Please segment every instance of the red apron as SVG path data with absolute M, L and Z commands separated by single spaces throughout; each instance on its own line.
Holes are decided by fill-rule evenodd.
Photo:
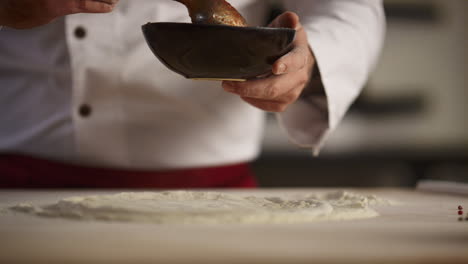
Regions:
M 27 156 L 3 154 L 0 158 L 0 188 L 159 188 L 170 189 L 193 188 L 256 188 L 256 181 L 248 163 L 216 167 L 159 171 L 143 171 L 85 167 L 37 158 Z

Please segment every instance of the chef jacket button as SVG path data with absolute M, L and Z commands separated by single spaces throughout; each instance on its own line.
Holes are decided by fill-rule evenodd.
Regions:
M 79 107 L 79 115 L 82 117 L 89 117 L 91 115 L 92 109 L 89 105 L 85 104 L 84 104 Z
M 80 26 L 79 26 L 75 29 L 74 33 L 75 37 L 79 39 L 82 39 L 86 37 L 86 31 L 84 27 Z

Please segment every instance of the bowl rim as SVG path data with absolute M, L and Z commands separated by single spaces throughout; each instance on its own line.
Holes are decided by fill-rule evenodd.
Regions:
M 144 29 L 153 25 L 177 25 L 187 27 L 210 28 L 221 28 L 238 30 L 243 31 L 283 31 L 294 33 L 296 33 L 296 29 L 283 27 L 276 27 L 254 26 L 248 26 L 244 27 L 238 26 L 234 26 L 215 24 L 199 24 L 180 22 L 149 22 L 143 25 L 142 24 L 142 29 Z

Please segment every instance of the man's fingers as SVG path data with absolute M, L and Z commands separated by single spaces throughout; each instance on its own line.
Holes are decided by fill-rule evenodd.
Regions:
M 222 85 L 225 91 L 236 94 L 242 97 L 254 98 L 258 99 L 267 100 L 275 100 L 280 97 L 281 97 L 297 87 L 302 87 L 306 84 L 308 80 L 308 75 L 304 72 L 297 72 L 290 75 L 272 76 L 268 78 L 263 79 L 251 80 L 244 82 L 223 82 Z
M 114 8 L 118 1 L 119 0 L 70 0 L 69 2 L 69 6 L 67 6 L 65 11 L 64 14 L 83 13 L 106 13 L 111 12 Z
M 278 75 L 294 72 L 298 71 L 309 65 L 309 60 L 311 59 L 309 53 L 310 52 L 307 46 L 301 45 L 296 47 L 288 53 L 276 61 L 273 66 L 272 69 L 273 74 Z
M 111 12 L 117 3 L 119 1 L 113 0 L 75 0 L 79 2 L 80 2 L 80 6 L 81 12 L 86 13 L 104 13 Z
M 22 0 L 0 0 L 1 5 L 6 4 L 6 10 L 9 15 L 2 16 L 5 25 L 18 29 L 23 29 L 37 27 L 48 23 L 59 17 L 71 14 L 80 13 L 107 13 L 112 11 L 119 0 Z
M 286 110 L 287 106 L 296 101 L 309 81 L 315 60 L 309 46 L 306 33 L 299 20 L 299 17 L 294 13 L 290 12 L 286 12 L 275 19 L 269 26 L 276 27 L 291 28 L 296 30 L 296 36 L 292 44 L 292 50 L 287 54 L 280 58 L 273 64 L 272 69 L 273 75 L 266 78 L 251 80 L 244 82 L 223 82 L 222 85 L 225 91 L 239 95 L 243 100 L 252 105 L 263 110 L 271 112 L 282 112 Z
M 308 46 L 308 42 L 306 34 L 300 22 L 298 15 L 292 12 L 286 12 L 276 18 L 270 25 L 272 27 L 277 27 L 292 28 L 296 30 L 296 37 L 292 44 L 293 44 L 293 48 L 290 52 L 279 59 L 273 64 L 272 71 L 274 75 L 279 75 L 292 72 L 301 70 L 310 63 L 310 56 Z
M 301 27 L 300 22 L 299 16 L 295 13 L 289 11 L 282 14 L 277 17 L 270 23 L 269 27 L 286 28 L 298 29 Z
M 283 112 L 287 109 L 287 105 L 279 102 L 273 101 L 264 100 L 252 98 L 245 97 L 241 97 L 244 101 L 255 107 L 268 112 Z
M 106 3 L 111 4 L 115 4 L 113 5 L 118 4 L 116 3 L 120 0 L 95 0 L 93 1 Z
M 226 81 L 222 83 L 222 85 L 225 91 L 236 94 L 242 97 L 256 98 L 263 99 L 274 99 L 282 94 L 281 88 L 278 84 L 278 80 L 281 76 L 273 76 L 263 79 L 251 80 L 244 82 L 236 82 Z
M 294 89 L 289 92 L 283 95 L 279 98 L 271 100 L 246 97 L 241 97 L 244 101 L 252 105 L 253 106 L 268 112 L 284 112 L 291 103 L 297 100 L 297 99 L 300 95 L 300 90 L 298 89 Z
M 64 1 L 59 4 L 55 3 L 58 1 L 51 1 L 51 7 L 54 11 L 53 15 L 57 17 L 71 14 L 82 13 L 107 13 L 112 11 L 116 4 L 117 4 L 118 0 L 65 0 L 67 1 L 61 0 Z

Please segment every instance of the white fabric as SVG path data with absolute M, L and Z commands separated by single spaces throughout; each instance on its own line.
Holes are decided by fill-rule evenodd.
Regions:
M 285 1 L 286 7 L 291 10 L 296 10 L 308 34 L 309 42 L 317 61 L 327 98 L 321 98 L 315 95 L 291 106 L 286 112 L 279 115 L 284 127 L 289 134 L 293 142 L 303 147 L 309 147 L 317 154 L 327 137 L 339 124 L 351 104 L 358 95 L 368 76 L 375 65 L 384 40 L 385 28 L 385 17 L 382 6 L 382 1 L 376 0 L 344 0 L 340 1 L 326 0 L 311 1 L 307 0 L 297 0 L 293 1 Z M 303 8 L 306 4 L 310 8 Z
M 224 92 L 218 82 L 199 82 L 187 80 L 165 68 L 153 55 L 144 41 L 140 28 L 146 22 L 169 21 L 188 21 L 187 11 L 177 2 L 165 0 L 121 0 L 114 12 L 107 14 L 78 14 L 59 19 L 50 24 L 29 30 L 16 30 L 5 28 L 0 32 L 0 152 L 23 153 L 86 165 L 141 169 L 162 169 L 221 165 L 252 160 L 258 155 L 262 132 L 264 114 L 235 96 Z M 285 1 L 292 10 L 300 13 L 323 76 L 327 97 L 301 99 L 279 118 L 294 142 L 318 149 L 323 142 L 323 136 L 335 128 L 364 83 L 375 61 L 382 42 L 384 20 L 380 0 L 349 0 L 299 1 Z M 230 2 L 246 16 L 250 24 L 262 24 L 265 1 L 237 0 Z M 90 117 L 82 118 L 77 111 L 82 104 L 90 104 L 92 111 Z M 82 26 L 87 32 L 83 39 L 76 38 L 74 30 Z

